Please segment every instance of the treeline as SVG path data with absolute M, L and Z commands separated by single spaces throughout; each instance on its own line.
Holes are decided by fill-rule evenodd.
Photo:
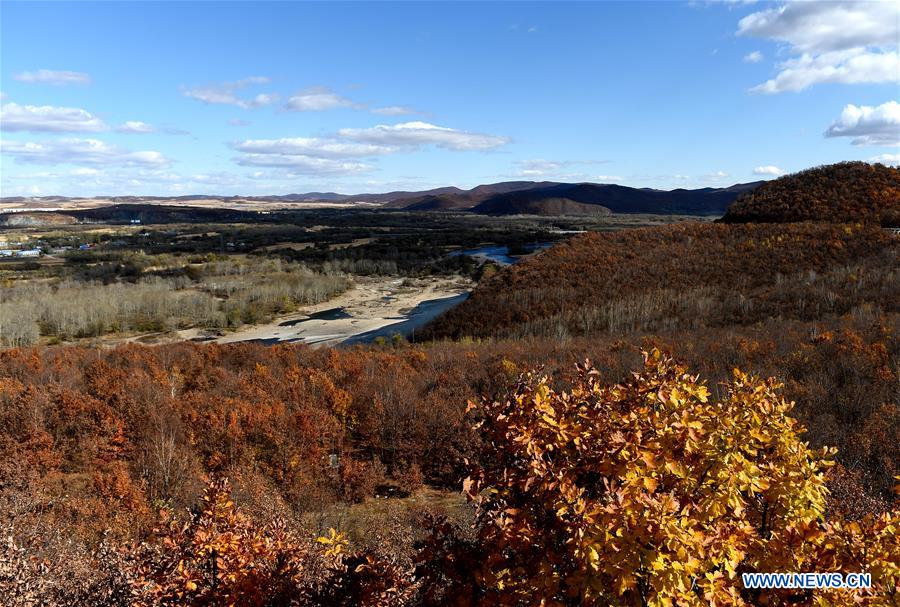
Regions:
M 425 512 L 423 528 L 403 551 L 377 531 L 369 545 L 354 544 L 334 529 L 315 537 L 297 516 L 296 490 L 345 488 L 372 475 L 353 428 L 365 428 L 349 395 L 328 378 L 366 376 L 365 353 L 325 354 L 314 370 L 300 366 L 310 351 L 302 348 L 126 348 L 102 355 L 37 357 L 37 350 L 3 353 L 2 419 L 0 507 L 10 536 L 0 549 L 0 601 L 9 604 L 116 606 L 212 605 L 402 607 L 530 605 L 537 601 L 559 605 L 617 604 L 625 607 L 706 602 L 725 605 L 813 604 L 804 589 L 752 590 L 741 584 L 741 573 L 800 570 L 872 573 L 872 588 L 825 590 L 815 596 L 831 605 L 894 605 L 900 580 L 898 511 L 868 496 L 852 474 L 833 464 L 834 450 L 810 448 L 779 383 L 733 370 L 728 382 L 715 387 L 654 348 L 615 386 L 597 368 L 582 363 L 561 378 L 516 369 L 512 360 L 498 362 L 508 378 L 495 398 L 476 399 L 450 426 L 468 429 L 471 441 L 459 469 L 465 494 L 477 505 L 473 517 L 460 526 Z M 430 353 L 414 350 L 378 359 L 378 369 L 415 375 L 438 361 Z M 178 497 L 171 490 L 190 481 L 192 464 L 239 480 L 232 492 L 226 482 L 195 480 L 196 486 Z M 224 383 L 225 407 L 196 398 Z M 379 421 L 397 429 L 399 419 L 375 401 Z M 459 351 L 472 370 L 485 365 L 470 351 Z M 849 333 L 820 341 L 851 344 L 860 337 Z M 176 505 L 185 498 L 197 500 L 186 516 Z M 454 369 L 442 361 L 427 376 Z M 412 418 L 428 415 L 411 403 Z M 134 469 L 152 474 L 137 483 Z M 156 398 L 150 411 L 138 403 Z M 135 422 L 149 424 L 134 436 Z M 440 446 L 453 446 L 452 432 Z M 148 503 L 147 486 L 158 492 Z M 330 454 L 341 458 L 331 470 Z
M 839 223 L 852 222 L 864 222 L 878 225 L 900 227 L 900 168 L 862 162 L 845 162 L 808 169 L 772 180 L 742 195 L 730 206 L 722 221 L 735 223 L 752 222 L 774 222 L 822 221 Z
M 84 269 L 88 280 L 66 279 L 57 282 L 30 280 L 14 281 L 0 296 L 0 345 L 19 346 L 35 344 L 42 335 L 58 340 L 94 337 L 110 333 L 171 331 L 188 327 L 233 328 L 245 323 L 256 323 L 276 315 L 292 311 L 299 306 L 320 303 L 349 287 L 349 279 L 342 275 L 316 273 L 302 265 L 273 260 L 222 260 L 196 264 L 186 263 L 153 267 L 146 259 L 129 259 Z M 102 280 L 98 276 L 118 278 Z
M 850 313 L 897 312 L 900 295 L 897 260 L 900 241 L 876 227 L 803 223 L 786 225 L 760 224 L 732 225 L 698 223 L 577 236 L 481 282 L 467 300 L 416 333 L 418 339 L 477 337 L 543 337 L 564 338 L 604 334 L 616 335 L 667 330 L 753 324 L 772 317 L 811 320 Z

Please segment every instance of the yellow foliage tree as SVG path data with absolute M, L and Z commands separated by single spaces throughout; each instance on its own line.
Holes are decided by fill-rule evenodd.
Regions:
M 465 483 L 465 490 L 478 505 L 477 558 L 471 580 L 456 580 L 458 591 L 450 587 L 442 595 L 461 605 L 620 605 L 633 606 L 850 604 L 897 605 L 900 574 L 897 515 L 892 513 L 851 523 L 826 519 L 826 473 L 833 450 L 812 451 L 800 438 L 803 428 L 788 415 L 792 405 L 779 395 L 780 385 L 736 371 L 719 398 L 712 398 L 707 386 L 669 358 L 656 351 L 645 354 L 645 369 L 620 385 L 602 386 L 597 370 L 581 364 L 571 390 L 557 393 L 547 377 L 524 375 L 506 400 L 469 405 L 479 413 L 485 448 L 480 466 Z M 742 572 L 814 572 L 871 572 L 873 588 L 866 590 L 750 590 L 743 587 Z

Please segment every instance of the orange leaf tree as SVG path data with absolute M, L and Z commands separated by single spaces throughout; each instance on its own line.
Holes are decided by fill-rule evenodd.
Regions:
M 222 480 L 211 482 L 198 509 L 187 522 L 180 523 L 169 516 L 156 535 L 156 541 L 143 544 L 135 549 L 131 555 L 134 563 L 133 584 L 137 598 L 135 605 L 155 606 L 174 605 L 245 605 L 249 607 L 276 604 L 291 604 L 291 598 L 301 594 L 308 561 L 312 552 L 310 544 L 300 541 L 279 521 L 261 528 L 234 507 L 227 482 Z
M 826 519 L 826 473 L 833 450 L 812 451 L 799 437 L 803 430 L 788 414 L 792 405 L 780 397 L 778 384 L 736 372 L 720 398 L 712 398 L 706 385 L 657 350 L 645 355 L 645 369 L 620 385 L 604 386 L 590 365 L 581 365 L 571 390 L 556 392 L 547 377 L 524 375 L 505 401 L 485 400 L 477 407 L 486 450 L 464 488 L 478 504 L 478 539 L 470 545 L 457 541 L 456 554 L 442 554 L 443 563 L 459 564 L 461 550 L 477 549 L 477 565 L 465 576 L 437 576 L 441 563 L 419 565 L 434 579 L 456 578 L 439 595 L 457 605 L 647 605 L 850 604 L 864 599 L 871 604 L 896 604 L 900 551 L 895 513 L 852 523 Z M 869 591 L 748 590 L 743 587 L 741 572 L 871 571 L 875 587 Z
M 126 603 L 135 607 L 193 606 L 276 607 L 404 607 L 416 589 L 406 571 L 395 562 L 371 550 L 346 551 L 348 541 L 332 528 L 330 536 L 304 540 L 288 528 L 284 521 L 277 520 L 261 526 L 235 508 L 226 480 L 218 480 L 210 483 L 201 503 L 189 520 L 180 523 L 169 516 L 153 541 L 143 543 L 126 553 L 133 597 Z

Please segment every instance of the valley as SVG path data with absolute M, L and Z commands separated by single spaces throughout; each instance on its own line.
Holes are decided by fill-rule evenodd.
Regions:
M 325 209 L 283 210 L 262 215 L 231 210 L 160 206 L 138 207 L 116 205 L 92 209 L 71 223 L 47 222 L 37 213 L 0 215 L 29 220 L 0 226 L 0 233 L 11 255 L 0 257 L 0 277 L 8 286 L 0 297 L 0 311 L 7 320 L 0 324 L 0 344 L 17 345 L 93 340 L 106 346 L 126 341 L 161 343 L 193 339 L 226 342 L 248 340 L 296 340 L 325 344 L 393 337 L 392 330 L 407 335 L 437 313 L 451 307 L 476 281 L 532 253 L 584 231 L 609 231 L 683 221 L 683 216 L 637 214 L 597 217 L 488 217 L 457 213 Z M 349 318 L 304 322 L 290 329 L 280 325 L 326 309 L 347 307 Z M 19 251 L 32 251 L 33 257 L 20 257 Z

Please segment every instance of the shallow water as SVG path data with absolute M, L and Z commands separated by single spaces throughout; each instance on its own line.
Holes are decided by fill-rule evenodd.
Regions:
M 485 260 L 502 265 L 511 265 L 520 261 L 521 257 L 509 254 L 509 247 L 505 246 L 498 246 L 494 245 L 451 252 L 450 256 L 464 255 Z M 554 243 L 535 243 L 525 246 L 529 254 L 549 247 Z
M 282 322 L 278 326 L 286 327 L 295 326 L 301 323 L 312 320 L 334 320 L 347 318 L 351 318 L 352 315 L 347 312 L 344 307 L 337 307 L 313 313 L 306 317 Z

